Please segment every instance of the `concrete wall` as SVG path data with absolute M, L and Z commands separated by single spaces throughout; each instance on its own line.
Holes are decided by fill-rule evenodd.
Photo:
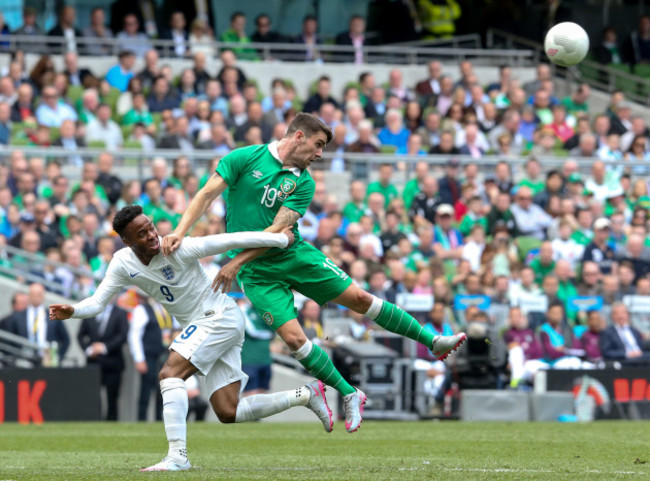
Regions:
M 402 71 L 405 84 L 410 86 L 427 77 L 427 65 L 401 65 L 371 64 L 360 66 L 349 64 L 327 63 L 283 62 L 273 61 L 265 62 L 241 61 L 237 63 L 247 76 L 257 81 L 261 91 L 268 96 L 272 79 L 278 77 L 292 80 L 300 97 L 306 100 L 310 84 L 322 75 L 328 75 L 332 80 L 333 91 L 335 97 L 341 96 L 345 85 L 351 81 L 357 81 L 360 73 L 367 71 L 374 73 L 378 84 L 387 82 L 389 71 L 394 68 L 398 68 Z M 102 76 L 116 63 L 116 57 L 80 57 L 79 66 L 89 68 L 95 75 Z M 498 80 L 498 67 L 475 66 L 475 73 L 483 85 Z M 169 64 L 176 75 L 180 74 L 182 69 L 191 67 L 192 61 L 188 59 L 166 59 L 161 60 L 160 65 Z M 515 67 L 513 71 L 514 77 L 524 83 L 534 78 L 534 69 L 530 67 Z M 458 62 L 443 62 L 444 72 L 454 78 L 459 78 Z M 210 59 L 208 63 L 207 70 L 214 75 L 221 69 L 222 63 L 217 59 Z M 41 56 L 29 53 L 26 57 L 27 70 L 30 71 Z M 64 68 L 61 56 L 52 56 L 57 70 Z M 0 57 L 0 66 L 7 65 L 9 56 L 3 53 Z M 145 66 L 141 59 L 136 62 L 135 70 L 139 71 Z

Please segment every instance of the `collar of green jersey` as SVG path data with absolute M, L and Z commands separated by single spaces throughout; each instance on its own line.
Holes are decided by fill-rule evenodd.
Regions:
M 278 149 L 278 141 L 274 141 L 268 144 L 268 149 L 272 156 L 282 165 L 283 163 L 282 159 L 280 159 Z M 301 174 L 301 169 L 297 167 L 285 168 L 292 173 L 298 178 Z

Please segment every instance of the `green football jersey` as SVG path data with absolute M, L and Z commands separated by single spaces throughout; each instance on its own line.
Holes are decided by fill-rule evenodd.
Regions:
M 304 215 L 313 198 L 315 187 L 315 183 L 306 170 L 284 168 L 280 160 L 271 153 L 272 144 L 241 147 L 233 151 L 221 159 L 216 171 L 225 181 L 228 186 L 226 225 L 227 232 L 254 231 L 262 231 L 271 225 L 280 207 L 284 206 L 300 214 Z M 301 239 L 296 222 L 293 228 L 296 240 L 291 248 L 300 243 Z M 241 250 L 234 250 L 227 254 L 232 257 L 238 254 Z M 271 252 L 281 252 L 285 249 L 272 248 Z

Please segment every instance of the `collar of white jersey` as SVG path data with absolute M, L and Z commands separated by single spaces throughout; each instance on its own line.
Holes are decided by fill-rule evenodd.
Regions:
M 282 165 L 283 163 L 282 159 L 280 159 L 278 149 L 278 141 L 274 141 L 268 144 L 268 149 L 272 156 Z M 297 167 L 285 168 L 292 173 L 298 178 L 301 174 L 301 169 Z

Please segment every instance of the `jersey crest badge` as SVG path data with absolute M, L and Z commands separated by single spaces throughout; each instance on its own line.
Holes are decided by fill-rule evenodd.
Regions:
M 260 171 L 258 170 L 254 170 L 251 175 L 255 178 L 258 179 L 260 179 L 263 175 L 264 174 Z
M 290 194 L 296 189 L 297 185 L 295 181 L 289 178 L 284 178 L 281 184 L 280 188 L 281 192 L 285 195 L 289 195 Z
M 171 266 L 167 265 L 168 266 L 163 267 L 160 269 L 165 279 L 169 281 L 174 279 L 175 275 L 174 271 Z
M 263 319 L 266 324 L 270 326 L 272 325 L 274 321 L 273 316 L 270 312 L 265 312 L 262 316 Z

